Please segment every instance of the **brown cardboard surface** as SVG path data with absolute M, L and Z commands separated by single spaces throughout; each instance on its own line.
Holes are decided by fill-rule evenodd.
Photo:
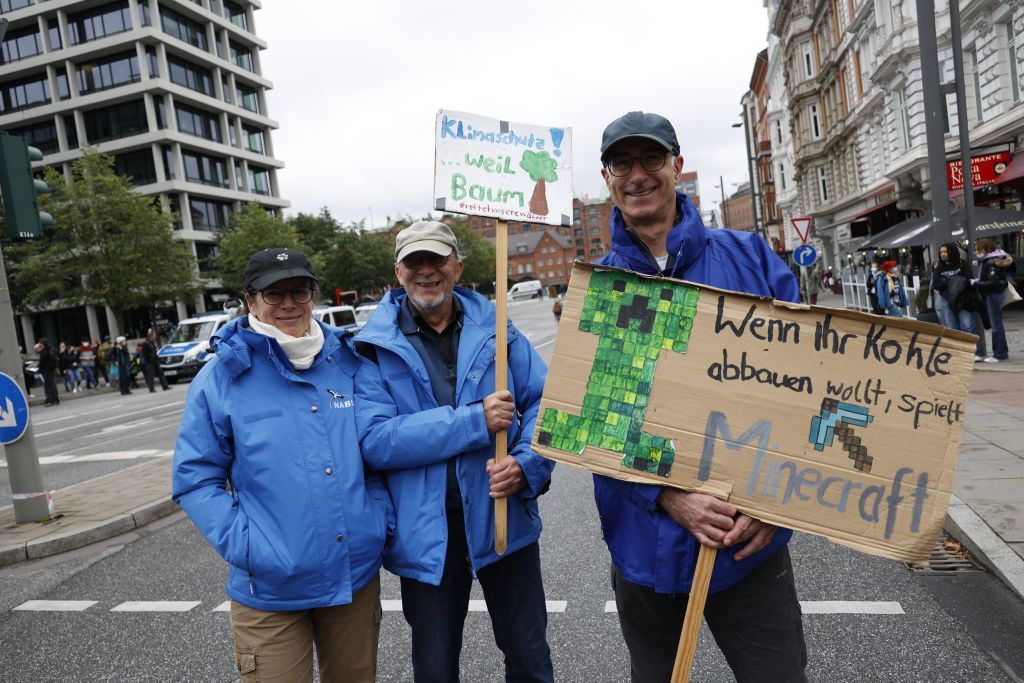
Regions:
M 948 504 L 973 362 L 975 337 L 928 323 L 789 303 L 579 263 L 573 268 L 532 446 L 545 457 L 612 477 L 715 493 L 755 518 L 827 537 L 869 553 L 906 561 L 925 561 L 942 526 Z

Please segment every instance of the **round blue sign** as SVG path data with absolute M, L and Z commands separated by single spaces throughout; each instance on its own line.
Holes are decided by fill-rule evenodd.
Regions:
M 803 244 L 795 249 L 793 253 L 794 262 L 799 266 L 806 267 L 810 266 L 816 262 L 818 256 L 814 247 L 809 244 Z
M 13 378 L 0 372 L 0 443 L 9 444 L 15 442 L 23 436 L 29 424 L 29 413 L 27 397 L 19 384 Z

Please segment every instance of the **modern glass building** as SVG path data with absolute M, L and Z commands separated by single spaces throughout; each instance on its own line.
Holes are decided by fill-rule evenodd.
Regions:
M 272 84 L 261 75 L 260 52 L 267 45 L 255 34 L 254 13 L 261 5 L 254 0 L 0 0 L 0 17 L 10 21 L 0 56 L 0 129 L 23 137 L 46 154 L 39 166 L 61 167 L 67 172 L 85 144 L 115 156 L 117 172 L 130 176 L 140 193 L 162 196 L 179 215 L 177 235 L 191 244 L 201 271 L 215 251 L 216 234 L 225 228 L 232 212 L 244 202 L 254 201 L 276 213 L 289 204 L 279 197 L 276 172 L 284 165 L 274 158 L 271 132 L 278 124 L 268 117 L 265 94 Z M 29 346 L 39 334 L 54 338 L 97 336 L 113 332 L 113 317 L 91 307 L 56 309 L 22 316 L 20 332 Z M 207 292 L 192 302 L 180 302 L 157 316 L 165 320 L 220 307 L 225 296 L 211 280 Z

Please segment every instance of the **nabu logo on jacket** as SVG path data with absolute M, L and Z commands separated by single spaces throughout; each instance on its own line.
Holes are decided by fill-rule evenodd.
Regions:
M 354 404 L 350 395 L 340 393 L 328 388 L 327 391 L 332 397 L 331 404 L 332 408 L 339 409 L 351 408 Z

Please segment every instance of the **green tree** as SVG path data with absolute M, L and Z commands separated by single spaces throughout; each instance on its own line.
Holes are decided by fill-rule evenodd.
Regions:
M 488 240 L 473 233 L 466 221 L 462 219 L 456 219 L 449 224 L 459 241 L 459 248 L 464 261 L 464 270 L 461 283 L 472 286 L 487 285 L 494 281 L 496 271 L 495 262 L 496 255 L 494 245 Z
M 525 149 L 519 166 L 528 173 L 531 179 L 536 183 L 529 205 L 530 211 L 538 215 L 547 215 L 549 210 L 546 198 L 546 182 L 554 182 L 558 179 L 556 171 L 558 163 L 546 152 L 535 152 Z
M 324 280 L 343 290 L 356 290 L 363 294 L 378 295 L 380 290 L 394 282 L 394 241 L 392 236 L 386 232 L 365 230 L 363 221 L 351 224 L 339 232 L 333 249 L 328 253 L 324 271 Z
M 294 230 L 301 249 L 309 258 L 317 274 L 321 276 L 325 271 L 328 256 L 337 247 L 337 240 L 341 231 L 341 227 L 325 206 L 318 215 L 300 213 L 286 220 L 287 224 Z M 325 291 L 332 291 L 337 285 L 324 281 L 320 284 Z
M 276 247 L 299 249 L 300 245 L 294 228 L 283 220 L 280 216 L 268 214 L 264 208 L 255 203 L 248 203 L 232 216 L 231 224 L 218 240 L 218 253 L 214 260 L 214 270 L 225 288 L 234 291 L 241 291 L 244 283 L 244 269 L 251 255 L 259 250 Z
M 113 157 L 89 148 L 72 165 L 72 182 L 54 169 L 47 169 L 45 181 L 55 192 L 40 198 L 41 208 L 54 216 L 54 225 L 47 228 L 42 240 L 25 245 L 13 270 L 22 297 L 21 306 L 41 305 L 56 299 L 71 305 L 108 305 L 123 328 L 125 310 L 165 300 L 192 297 L 199 289 L 191 251 L 187 243 L 173 237 L 174 216 L 154 203 L 154 198 L 135 192 L 129 179 L 113 172 Z

